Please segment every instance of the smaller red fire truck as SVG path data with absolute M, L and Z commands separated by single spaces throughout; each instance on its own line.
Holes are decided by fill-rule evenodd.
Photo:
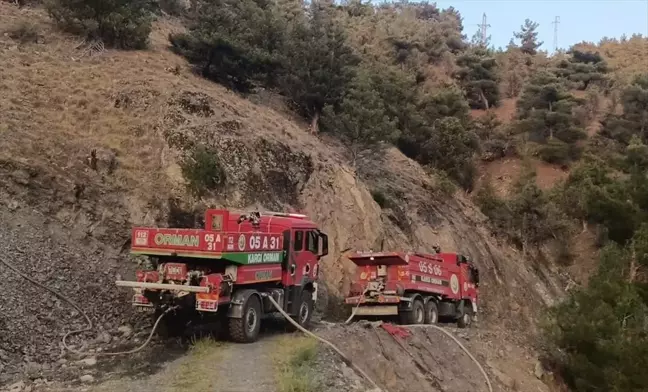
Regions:
M 355 316 L 398 316 L 402 324 L 433 324 L 442 319 L 448 319 L 457 322 L 460 328 L 468 327 L 476 316 L 478 299 L 479 271 L 467 257 L 454 253 L 442 253 L 437 246 L 435 254 L 429 254 L 405 252 L 358 252 L 347 257 L 357 265 L 356 274 L 345 303 L 356 309 Z

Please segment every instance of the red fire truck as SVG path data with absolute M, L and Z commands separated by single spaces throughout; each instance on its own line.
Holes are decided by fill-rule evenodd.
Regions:
M 430 254 L 403 252 L 359 252 L 347 257 L 357 265 L 356 274 L 345 302 L 355 308 L 355 316 L 398 316 L 402 324 L 434 324 L 442 318 L 457 321 L 459 327 L 464 328 L 469 326 L 476 316 L 478 299 L 479 271 L 467 257 L 454 253 L 442 253 L 437 246 L 437 254 Z
M 132 229 L 131 253 L 144 256 L 150 264 L 147 268 L 137 271 L 135 281 L 116 281 L 118 286 L 134 289 L 133 304 L 139 308 L 154 308 L 156 317 L 167 310 L 174 309 L 163 318 L 164 330 L 171 334 L 180 334 L 188 323 L 212 315 L 225 321 L 231 339 L 241 342 L 251 342 L 257 339 L 263 314 L 277 311 L 269 300 L 270 296 L 302 326 L 308 327 L 317 297 L 317 281 L 319 260 L 328 253 L 328 238 L 305 215 L 270 212 L 245 214 L 210 208 L 206 213 L 204 229 L 162 228 L 136 227 Z

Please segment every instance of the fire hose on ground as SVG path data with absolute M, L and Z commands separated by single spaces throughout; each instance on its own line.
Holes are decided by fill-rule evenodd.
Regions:
M 71 300 L 49 287 L 33 279 L 20 271 L 7 261 L 0 259 L 0 262 L 19 276 L 33 284 L 51 293 L 74 308 L 80 314 L 84 317 L 88 325 L 84 328 L 67 332 L 62 339 L 63 346 L 69 351 L 79 355 L 110 356 L 133 354 L 142 350 L 150 343 L 159 324 L 162 319 L 166 314 L 174 309 L 173 307 L 168 308 L 157 318 L 147 339 L 143 344 L 136 348 L 131 350 L 120 352 L 85 353 L 71 348 L 67 343 L 67 338 L 72 335 L 92 330 L 95 326 L 89 316 L 76 304 Z M 337 346 L 325 339 L 320 337 L 304 328 L 300 325 L 289 315 L 280 306 L 271 296 L 266 296 L 269 300 L 282 315 L 294 326 L 302 332 L 329 346 L 342 358 L 344 362 L 355 370 L 377 389 L 382 390 L 373 379 L 369 377 L 366 373 L 351 361 Z M 410 325 L 407 327 L 429 327 L 437 329 L 441 331 L 455 341 L 464 352 L 476 363 L 486 380 L 490 392 L 493 391 L 489 378 L 483 368 L 470 352 L 452 334 L 437 326 L 433 325 Z M 355 315 L 359 306 L 359 303 L 353 310 L 351 315 L 345 322 L 347 325 Z M 367 292 L 366 288 L 363 294 Z
M 90 331 L 94 328 L 94 324 L 88 315 L 76 304 L 68 298 L 47 286 L 33 279 L 20 271 L 7 261 L 0 259 L 0 263 L 4 265 L 19 276 L 33 284 L 51 293 L 74 308 L 78 313 L 84 317 L 87 323 L 87 327 L 80 329 L 67 332 L 62 339 L 62 343 L 66 350 L 81 356 L 85 355 L 102 356 L 113 356 L 131 354 L 138 352 L 145 348 L 150 342 L 162 318 L 170 311 L 174 309 L 173 307 L 169 308 L 158 317 L 146 341 L 141 346 L 128 351 L 116 352 L 85 353 L 72 348 L 66 343 L 69 336 L 85 332 Z
M 486 372 L 482 366 L 479 362 L 461 342 L 453 335 L 451 333 L 440 327 L 432 324 L 420 325 L 419 323 L 414 325 L 405 325 L 406 327 L 425 328 L 432 328 L 438 330 L 442 332 L 449 337 L 461 348 L 464 353 L 468 355 L 471 360 L 476 364 L 483 376 L 485 380 L 489 390 L 489 392 L 494 392 L 489 378 Z M 353 309 L 351 314 L 344 324 L 349 324 L 354 317 L 361 303 L 359 300 L 358 303 Z M 364 298 L 364 296 L 368 290 L 368 285 L 360 296 Z

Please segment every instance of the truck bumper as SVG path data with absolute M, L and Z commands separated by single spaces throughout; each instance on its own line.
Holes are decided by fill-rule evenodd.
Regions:
M 354 296 L 345 298 L 345 303 L 349 305 L 366 304 L 396 304 L 400 303 L 404 299 L 396 295 L 379 295 L 375 297 L 358 296 Z
M 356 316 L 375 316 L 394 315 L 398 315 L 398 305 L 377 305 L 375 306 L 362 306 L 358 307 L 355 313 Z
M 210 287 L 204 286 L 194 286 L 167 284 L 147 282 L 125 281 L 116 281 L 116 285 L 120 287 L 128 287 L 134 289 L 134 293 L 132 301 L 133 306 L 140 308 L 152 308 L 155 306 L 142 294 L 144 290 L 159 291 L 171 291 L 177 293 L 176 297 L 179 298 L 192 293 L 196 294 L 195 306 L 196 310 L 204 312 L 218 312 L 220 303 L 218 294 L 210 293 Z
M 201 293 L 210 293 L 210 288 L 206 286 L 195 286 L 181 285 L 158 283 L 145 282 L 127 281 L 116 281 L 116 285 L 120 287 L 128 287 L 137 289 L 156 290 L 164 290 L 184 292 Z

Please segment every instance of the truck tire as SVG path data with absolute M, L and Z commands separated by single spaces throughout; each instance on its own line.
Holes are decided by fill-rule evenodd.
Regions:
M 472 307 L 469 303 L 465 302 L 463 307 L 463 311 L 460 315 L 457 321 L 457 324 L 459 328 L 468 328 L 472 324 L 473 316 L 473 311 Z
M 400 311 L 399 316 L 401 324 L 407 325 L 418 324 L 424 324 L 425 320 L 425 310 L 423 302 L 419 299 L 415 299 L 412 304 L 412 309 L 409 311 Z
M 260 330 L 261 318 L 261 303 L 258 296 L 253 294 L 249 296 L 243 307 L 243 314 L 241 318 L 229 318 L 229 335 L 233 341 L 241 343 L 250 343 L 256 341 L 258 338 Z
M 310 327 L 310 323 L 314 309 L 314 306 L 312 296 L 312 292 L 306 290 L 302 290 L 301 297 L 297 309 L 297 314 L 293 318 L 298 324 L 304 328 L 308 329 Z M 293 324 L 288 321 L 286 321 L 288 324 L 288 331 L 296 331 L 297 329 Z
M 425 324 L 436 324 L 438 321 L 439 314 L 438 312 L 438 308 L 436 303 L 434 300 L 430 299 L 425 305 Z

